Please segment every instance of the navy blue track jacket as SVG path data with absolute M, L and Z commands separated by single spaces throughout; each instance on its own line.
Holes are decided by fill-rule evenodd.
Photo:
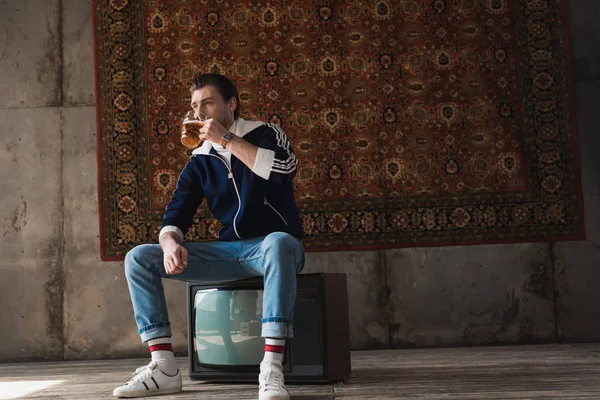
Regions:
M 212 214 L 222 225 L 217 239 L 226 241 L 246 239 L 263 236 L 276 231 L 287 232 L 298 238 L 303 236 L 302 222 L 294 198 L 292 180 L 296 173 L 297 161 L 286 135 L 279 126 L 255 121 L 248 121 L 238 118 L 231 130 L 236 136 L 241 137 L 259 148 L 252 170 L 234 156 L 230 156 L 231 166 L 220 156 L 216 149 L 223 151 L 222 147 L 207 141 L 199 148 L 195 150 L 180 175 L 177 186 L 167 207 L 161 226 L 161 235 L 167 231 L 176 231 L 182 240 L 192 223 L 192 219 L 204 198 Z

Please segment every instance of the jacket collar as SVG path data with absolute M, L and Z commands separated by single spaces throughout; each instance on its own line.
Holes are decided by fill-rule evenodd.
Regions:
M 241 118 L 238 118 L 231 127 L 230 131 L 236 136 L 241 138 L 250 132 L 263 125 L 266 123 L 259 121 L 247 121 Z M 223 150 L 222 146 L 218 144 L 214 144 L 208 140 L 203 143 L 201 147 L 194 149 L 192 153 L 193 155 L 200 154 L 209 154 L 212 148 Z

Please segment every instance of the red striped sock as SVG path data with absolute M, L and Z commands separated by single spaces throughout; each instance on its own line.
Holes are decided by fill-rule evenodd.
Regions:
M 170 337 L 164 337 L 147 341 L 151 354 L 152 360 L 156 362 L 161 370 L 166 374 L 172 376 L 176 374 L 178 369 L 177 366 L 173 351 Z
M 279 339 L 265 338 L 265 350 L 264 357 L 263 361 L 269 362 L 273 362 L 281 364 L 283 360 L 286 340 L 284 339 Z

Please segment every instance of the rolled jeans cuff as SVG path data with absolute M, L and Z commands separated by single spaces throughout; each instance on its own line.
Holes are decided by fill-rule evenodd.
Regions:
M 292 322 L 283 318 L 264 318 L 262 321 L 262 337 L 277 338 L 293 338 L 294 334 Z
M 171 337 L 172 335 L 169 321 L 165 323 L 155 323 L 148 325 L 141 329 L 139 329 L 139 332 L 142 342 L 146 342 L 150 340 L 162 337 Z

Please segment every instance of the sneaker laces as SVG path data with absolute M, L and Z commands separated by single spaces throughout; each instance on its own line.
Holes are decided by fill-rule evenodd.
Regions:
M 133 374 L 132 373 L 133 377 L 127 384 L 131 384 L 144 381 L 148 378 L 152 376 L 153 372 L 157 365 L 156 361 L 151 361 L 148 365 L 137 368 Z
M 285 387 L 283 381 L 284 376 L 282 372 L 276 370 L 270 366 L 265 368 L 265 370 L 260 373 L 261 388 L 265 390 L 278 390 Z

